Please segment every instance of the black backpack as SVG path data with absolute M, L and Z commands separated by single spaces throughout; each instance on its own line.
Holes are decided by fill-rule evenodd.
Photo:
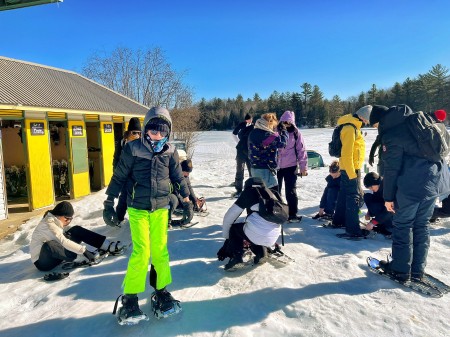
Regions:
M 355 126 L 351 123 L 346 123 L 336 126 L 335 128 L 332 135 L 332 139 L 328 146 L 328 150 L 330 155 L 331 156 L 339 158 L 341 157 L 342 143 L 340 137 L 341 131 L 343 127 L 347 125 L 351 125 L 355 130 L 355 139 L 357 135 L 357 130 Z
M 274 192 L 267 188 L 262 186 L 260 187 L 255 187 L 259 195 L 259 215 L 266 220 L 278 224 L 283 224 L 288 220 L 289 216 L 289 210 L 288 205 L 284 203 L 278 193 Z
M 405 109 L 406 122 L 407 126 L 417 143 L 419 151 L 419 156 L 433 162 L 438 162 L 444 159 L 449 153 L 450 137 L 444 124 L 436 122 L 429 114 L 425 114 L 421 111 L 417 112 L 408 112 L 409 109 Z

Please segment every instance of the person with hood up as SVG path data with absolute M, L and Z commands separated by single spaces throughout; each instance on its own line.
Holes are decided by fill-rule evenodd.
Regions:
M 140 140 L 127 143 L 124 148 L 118 164 L 113 174 L 110 184 L 106 190 L 107 198 L 104 203 L 103 217 L 106 223 L 113 226 L 117 224 L 117 216 L 113 208 L 114 200 L 119 194 L 123 186 L 127 185 L 127 198 L 129 218 L 133 250 L 129 260 L 126 274 L 123 283 L 124 294 L 119 296 L 116 302 L 115 314 L 118 300 L 122 297 L 122 304 L 117 313 L 119 324 L 136 324 L 141 320 L 148 320 L 148 316 L 139 309 L 137 294 L 145 291 L 146 278 L 150 257 L 151 263 L 149 282 L 155 291 L 152 295 L 152 305 L 155 311 L 164 315 L 177 313 L 180 309 L 179 304 L 165 288 L 172 280 L 169 262 L 169 255 L 167 246 L 168 234 L 169 195 L 173 189 L 171 185 L 178 185 L 180 193 L 183 198 L 184 216 L 188 222 L 192 219 L 193 207 L 189 199 L 189 191 L 180 166 L 178 154 L 175 147 L 168 142 L 172 126 L 171 118 L 168 110 L 161 107 L 153 107 L 147 113 L 144 120 L 144 133 Z
M 341 184 L 336 207 L 332 222 L 332 226 L 337 227 L 345 227 L 346 232 L 341 234 L 337 234 L 337 237 L 353 240 L 359 240 L 364 237 L 359 224 L 359 210 L 363 203 L 363 192 L 360 181 L 361 179 L 361 169 L 364 163 L 365 151 L 365 141 L 361 132 L 361 128 L 363 124 L 368 124 L 372 108 L 370 104 L 359 109 L 353 114 L 348 114 L 343 116 L 338 119 L 338 125 L 343 125 L 341 130 L 340 137 L 342 144 L 341 156 L 339 161 L 341 174 Z
M 68 229 L 74 215 L 74 210 L 72 204 L 67 201 L 62 201 L 55 206 L 52 210 L 46 211 L 42 219 L 36 227 L 33 232 L 30 244 L 30 250 L 31 260 L 39 271 L 50 271 L 64 261 L 71 262 L 75 260 L 94 262 L 96 261 L 96 253 L 89 250 L 80 243 L 83 242 L 104 252 L 107 252 L 113 255 L 119 255 L 123 253 L 124 249 L 124 245 L 120 244 L 120 241 L 114 242 L 107 240 L 105 236 L 101 235 L 77 225 Z
M 283 148 L 286 146 L 288 139 L 288 134 L 285 125 L 281 123 L 279 125 L 276 115 L 273 113 L 265 113 L 256 121 L 254 129 L 250 133 L 248 141 L 248 152 L 251 168 L 252 177 L 260 177 L 268 188 L 278 192 L 278 182 L 276 178 L 276 171 L 278 163 L 278 149 Z M 275 131 L 277 128 L 278 132 Z
M 297 216 L 298 208 L 298 199 L 296 186 L 298 173 L 301 176 L 307 176 L 307 170 L 308 158 L 305 143 L 302 135 L 296 126 L 295 121 L 295 114 L 291 111 L 285 111 L 280 119 L 280 123 L 284 125 L 288 133 L 288 140 L 286 146 L 278 150 L 278 166 L 277 177 L 279 192 L 281 194 L 283 179 L 285 183 L 285 194 L 287 203 L 289 207 L 289 222 L 297 222 L 301 221 L 301 217 Z
M 113 160 L 113 168 L 114 170 L 119 161 L 123 148 L 127 142 L 130 142 L 139 139 L 141 136 L 141 124 L 139 118 L 135 117 L 132 117 L 129 122 L 127 130 L 124 134 L 123 139 L 116 145 Z M 124 186 L 119 196 L 116 208 L 116 212 L 119 224 L 123 221 L 126 213 L 127 207 L 127 199 L 126 186 Z
M 436 197 L 450 194 L 450 176 L 447 163 L 443 160 L 433 161 L 424 158 L 416 141 L 406 123 L 406 118 L 413 113 L 409 106 L 403 104 L 391 107 L 385 112 L 375 113 L 370 116 L 370 123 L 378 126 L 378 133 L 381 137 L 383 152 L 382 156 L 384 168 L 383 182 L 384 189 L 383 194 L 386 209 L 393 214 L 392 245 L 392 261 L 380 261 L 380 268 L 401 282 L 409 280 L 421 280 L 425 271 L 427 257 L 430 244 L 429 221 L 433 213 Z

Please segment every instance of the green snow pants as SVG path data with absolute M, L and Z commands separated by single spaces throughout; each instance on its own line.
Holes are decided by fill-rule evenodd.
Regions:
M 158 209 L 152 212 L 137 209 L 129 207 L 128 210 L 133 250 L 129 260 L 126 274 L 123 282 L 124 294 L 137 294 L 145 291 L 146 278 L 150 256 L 151 260 L 150 284 L 156 289 L 159 290 L 172 282 L 169 261 L 169 255 L 167 246 L 168 232 L 168 209 Z

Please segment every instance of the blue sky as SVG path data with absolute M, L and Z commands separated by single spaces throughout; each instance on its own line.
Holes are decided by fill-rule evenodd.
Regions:
M 196 98 L 233 98 L 240 94 L 246 99 L 257 93 L 266 99 L 274 90 L 281 92 L 301 92 L 300 85 L 305 82 L 319 86 L 327 99 L 337 94 L 344 99 L 370 89 L 373 82 L 380 88 L 390 87 L 394 82 L 425 73 L 438 63 L 450 68 L 450 1 L 420 0 L 293 0 L 161 1 L 146 0 L 126 1 L 82 0 L 64 0 L 63 3 L 37 6 L 0 12 L 0 56 L 13 58 L 80 72 L 87 59 L 95 52 L 109 52 L 121 45 L 132 49 L 159 47 L 164 51 L 168 62 L 178 71 L 187 71 L 185 82 L 194 89 Z

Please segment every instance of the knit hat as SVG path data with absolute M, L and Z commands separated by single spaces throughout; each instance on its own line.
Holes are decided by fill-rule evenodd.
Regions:
M 73 207 L 70 202 L 66 201 L 62 201 L 54 207 L 55 208 L 49 212 L 55 216 L 60 216 L 73 217 L 74 213 L 74 211 Z
M 372 108 L 372 109 L 369 120 L 371 126 L 372 125 L 373 126 L 375 124 L 380 122 L 383 117 L 389 109 L 388 107 L 381 105 L 374 105 Z
M 355 112 L 355 114 L 362 118 L 369 121 L 372 109 L 372 105 L 367 105 L 362 107 Z
M 375 185 L 380 185 L 381 181 L 381 179 L 379 175 L 375 172 L 368 172 L 364 178 L 363 182 L 365 187 L 368 188 Z
M 135 117 L 134 117 L 130 119 L 128 126 L 127 131 L 141 131 L 141 124 L 139 118 Z
M 247 113 L 244 118 L 244 120 L 248 120 L 252 118 L 252 115 L 249 113 Z
M 181 165 L 180 163 L 183 172 L 188 172 L 188 173 L 192 172 L 193 168 L 192 161 L 189 159 L 187 159 L 183 161 L 182 160 Z
M 145 131 L 150 130 L 164 131 L 168 133 L 170 133 L 170 131 L 169 122 L 161 118 L 154 118 L 150 120 L 149 121 L 145 128 Z
M 434 113 L 435 116 L 437 120 L 441 122 L 445 120 L 446 118 L 446 111 L 441 109 L 442 110 L 436 110 Z

